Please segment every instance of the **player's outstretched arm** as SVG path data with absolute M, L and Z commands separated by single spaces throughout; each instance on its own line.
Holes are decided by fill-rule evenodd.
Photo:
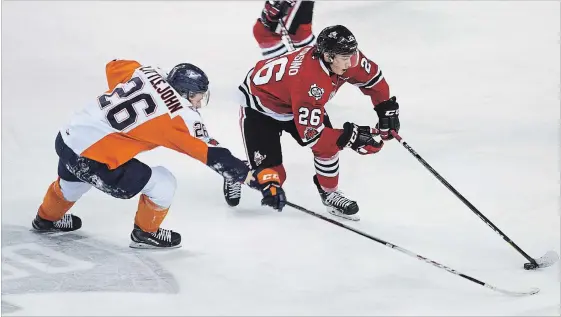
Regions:
M 389 99 L 390 95 L 389 86 L 380 67 L 375 63 L 369 59 L 360 51 L 358 53 L 358 65 L 348 70 L 347 76 L 349 76 L 348 82 L 359 88 L 362 93 L 370 97 L 373 105 L 374 106 L 384 101 Z
M 390 140 L 393 138 L 389 130 L 399 131 L 400 127 L 399 116 L 399 105 L 396 101 L 396 97 L 390 97 L 389 86 L 379 66 L 375 63 L 366 57 L 363 53 L 359 51 L 358 60 L 359 58 L 359 65 L 351 70 L 349 82 L 358 87 L 363 94 L 370 97 L 375 110 L 378 116 L 379 121 L 376 126 L 380 131 L 380 135 L 383 140 Z
M 241 182 L 245 183 L 248 177 L 250 170 L 244 162 L 233 155 L 228 149 L 218 146 L 207 146 L 207 159 L 204 163 L 212 169 L 227 179 L 236 182 Z

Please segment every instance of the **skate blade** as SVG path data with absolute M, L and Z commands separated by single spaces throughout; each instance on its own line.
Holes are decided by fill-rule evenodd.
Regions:
M 227 203 L 230 207 L 235 207 L 239 205 L 240 201 L 240 199 L 234 200 L 229 200 L 226 196 L 225 199 Z
M 59 234 L 66 233 L 59 230 L 51 229 L 41 229 L 31 228 L 30 231 L 37 234 L 44 235 L 50 235 Z
M 44 235 L 65 234 L 63 233 L 72 232 L 70 231 L 63 231 L 55 228 L 45 229 L 38 228 L 34 226 L 32 226 L 29 230 L 34 233 Z
M 339 212 L 339 211 L 328 208 L 327 211 L 331 214 L 335 216 L 349 220 L 355 221 L 359 221 L 360 220 L 360 216 L 357 214 L 349 215 Z
M 165 247 L 159 247 L 155 246 L 140 242 L 136 242 L 132 241 L 129 245 L 130 248 L 141 249 L 161 250 L 163 250 L 179 248 L 183 245 L 182 244 L 176 245 L 177 246 Z

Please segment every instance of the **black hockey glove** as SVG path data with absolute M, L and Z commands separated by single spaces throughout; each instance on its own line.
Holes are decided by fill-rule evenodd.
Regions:
M 284 0 L 282 1 L 267 1 L 263 10 L 261 16 L 260 20 L 266 28 L 275 33 L 276 24 L 278 21 L 286 16 L 290 8 L 294 6 L 295 1 L 291 0 Z
M 396 97 L 394 96 L 387 100 L 376 105 L 374 109 L 378 115 L 379 121 L 376 125 L 376 128 L 379 130 L 381 138 L 384 140 L 389 140 L 393 139 L 393 135 L 389 132 L 392 130 L 399 132 L 400 127 L 399 114 L 399 105 L 396 101 Z
M 379 152 L 382 148 L 384 144 L 383 141 L 378 142 L 373 138 L 372 129 L 368 126 L 359 126 L 353 123 L 345 122 L 343 126 L 344 131 L 338 139 L 337 141 L 337 145 L 340 149 L 344 149 L 345 147 L 349 147 L 358 153 L 362 155 L 373 154 Z
M 243 182 L 247 177 L 250 169 L 245 162 L 240 160 L 236 157 L 234 157 L 228 149 L 217 146 L 208 146 L 207 161 L 205 164 L 228 180 L 235 182 Z
M 269 206 L 280 212 L 284 207 L 286 203 L 286 196 L 284 191 L 281 186 L 279 176 L 277 172 L 270 168 L 265 168 L 265 169 L 253 171 L 251 176 L 251 180 L 248 182 L 250 187 L 260 190 L 263 196 L 261 203 L 263 205 Z

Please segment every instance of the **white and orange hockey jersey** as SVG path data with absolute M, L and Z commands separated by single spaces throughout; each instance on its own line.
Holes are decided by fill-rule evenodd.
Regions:
M 184 153 L 207 165 L 208 148 L 218 144 L 209 136 L 198 112 L 168 84 L 162 71 L 155 67 L 142 65 L 135 61 L 125 60 L 113 60 L 106 65 L 106 72 L 109 90 L 72 117 L 69 123 L 60 130 L 64 142 L 78 155 L 106 164 L 111 169 L 115 169 L 140 153 L 161 146 Z

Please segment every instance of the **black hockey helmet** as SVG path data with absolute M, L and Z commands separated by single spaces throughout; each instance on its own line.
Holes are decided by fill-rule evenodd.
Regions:
M 207 75 L 198 67 L 189 63 L 182 63 L 175 66 L 169 73 L 166 79 L 171 86 L 184 98 L 188 99 L 199 93 L 204 93 L 203 101 L 203 105 L 208 104 L 209 94 L 209 81 Z
M 358 52 L 358 44 L 352 32 L 344 26 L 340 25 L 333 25 L 335 26 L 330 26 L 323 29 L 318 36 L 315 47 L 314 55 L 316 58 L 321 56 L 327 52 L 332 59 L 336 54 L 345 55 L 352 55 Z

